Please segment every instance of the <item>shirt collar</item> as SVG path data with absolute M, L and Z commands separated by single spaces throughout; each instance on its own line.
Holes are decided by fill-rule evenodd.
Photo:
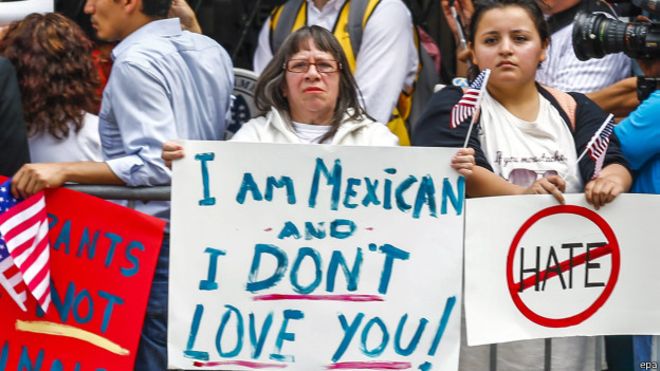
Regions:
M 179 18 L 170 18 L 168 19 L 154 20 L 144 25 L 123 39 L 112 51 L 112 55 L 113 61 L 132 46 L 132 45 L 140 43 L 145 39 L 149 38 L 158 37 L 176 36 L 182 33 L 182 31 Z
M 325 5 L 323 9 L 327 11 L 326 8 L 334 8 L 335 11 L 338 11 L 343 5 L 346 0 L 329 0 Z M 307 0 L 309 8 L 310 7 L 316 9 L 315 5 L 313 0 Z

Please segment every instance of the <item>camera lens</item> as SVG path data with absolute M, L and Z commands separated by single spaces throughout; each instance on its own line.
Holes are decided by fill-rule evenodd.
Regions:
M 602 13 L 591 14 L 580 12 L 575 19 L 572 37 L 575 54 L 581 60 L 587 60 L 591 58 L 601 58 L 607 54 L 622 52 L 633 58 L 653 58 L 659 55 L 660 34 L 657 24 L 645 23 L 629 23 L 610 18 Z

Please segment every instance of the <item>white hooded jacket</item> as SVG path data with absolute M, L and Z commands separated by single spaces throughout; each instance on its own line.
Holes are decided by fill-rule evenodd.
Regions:
M 231 141 L 248 142 L 283 143 L 302 143 L 291 126 L 287 122 L 276 108 L 271 108 L 271 111 L 264 115 L 255 118 L 244 124 L 241 128 L 231 139 Z M 346 114 L 344 120 L 329 144 L 338 145 L 383 146 L 394 146 L 398 145 L 398 138 L 393 134 L 389 130 L 385 125 L 374 121 L 365 116 L 359 121 L 350 120 Z

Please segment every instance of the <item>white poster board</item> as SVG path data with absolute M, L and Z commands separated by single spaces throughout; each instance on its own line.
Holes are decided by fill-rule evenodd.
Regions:
M 186 142 L 186 158 L 175 163 L 172 194 L 168 350 L 170 367 L 189 369 L 275 370 L 372 369 L 456 370 L 458 363 L 460 309 L 464 182 L 448 165 L 455 150 L 435 148 L 365 147 L 239 143 L 231 142 Z
M 560 205 L 550 196 L 516 196 L 473 199 L 467 201 L 465 255 L 465 302 L 468 345 L 477 345 L 535 338 L 581 335 L 635 334 L 660 334 L 660 295 L 660 281 L 657 277 L 657 265 L 660 260 L 660 196 L 624 194 L 597 211 L 587 204 L 583 194 L 566 195 L 566 205 Z
M 21 1 L 0 2 L 0 26 L 6 25 L 14 21 L 20 20 L 30 13 L 45 13 L 54 11 L 54 0 L 19 0 Z

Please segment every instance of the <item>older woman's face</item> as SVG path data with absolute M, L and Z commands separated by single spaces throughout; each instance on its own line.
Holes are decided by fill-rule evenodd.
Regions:
M 291 117 L 295 121 L 311 124 L 328 124 L 333 115 L 338 97 L 340 76 L 338 62 L 330 53 L 319 50 L 310 39 L 308 48 L 299 51 L 286 61 L 285 81 L 284 94 L 289 104 Z

